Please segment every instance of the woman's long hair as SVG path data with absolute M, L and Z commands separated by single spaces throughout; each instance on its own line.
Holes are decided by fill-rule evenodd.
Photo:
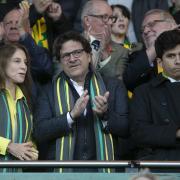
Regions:
M 23 93 L 27 100 L 29 107 L 31 104 L 31 92 L 32 86 L 31 88 L 32 81 L 30 73 L 30 58 L 28 52 L 24 46 L 17 43 L 12 43 L 14 44 L 7 44 L 0 47 L 0 89 L 4 89 L 5 87 L 6 78 L 7 78 L 6 72 L 6 68 L 11 59 L 14 54 L 18 49 L 22 50 L 25 54 L 27 59 L 27 70 L 24 82 L 19 84 L 17 84 L 21 89 Z

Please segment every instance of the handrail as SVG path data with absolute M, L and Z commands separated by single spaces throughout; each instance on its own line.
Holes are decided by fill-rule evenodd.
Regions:
M 163 168 L 167 167 L 170 168 L 168 167 L 173 168 L 180 168 L 180 161 L 140 161 L 139 164 L 139 166 L 143 168 L 146 167 L 165 167 Z
M 66 168 L 76 168 L 74 167 L 81 168 L 79 167 L 87 168 L 91 167 L 92 168 L 108 168 L 129 167 L 131 163 L 128 161 L 91 161 L 0 161 L 0 168 L 4 167 L 5 168 L 10 168 L 15 167 L 13 168 L 22 167 L 50 167 L 55 168 L 59 167 Z
M 89 167 L 94 168 L 116 168 L 120 167 L 127 168 L 127 167 L 136 168 L 154 167 L 163 168 L 167 167 L 170 168 L 180 168 L 180 161 L 0 161 L 0 168 L 10 168 L 15 167 L 13 168 L 22 167 L 50 167 L 55 168 L 59 167 L 66 168 L 89 168 Z

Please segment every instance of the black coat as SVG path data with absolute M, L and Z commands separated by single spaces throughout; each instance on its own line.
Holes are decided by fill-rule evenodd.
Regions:
M 152 81 L 137 88 L 134 93 L 130 110 L 131 134 L 134 141 L 138 149 L 136 153 L 136 159 L 145 160 L 180 160 L 180 141 L 176 137 L 176 132 L 180 127 L 180 113 L 179 109 L 180 105 L 180 94 L 179 96 L 180 88 L 180 83 L 172 83 L 167 79 L 160 74 L 157 78 L 153 79 Z
M 128 90 L 132 91 L 138 86 L 149 81 L 157 75 L 157 68 L 156 64 L 152 67 L 149 62 L 148 57 L 144 48 L 143 50 L 137 51 L 133 53 L 129 56 L 129 61 L 127 66 L 123 74 L 123 80 Z
M 41 96 L 39 97 L 38 102 L 36 109 L 35 117 L 34 130 L 36 139 L 40 145 L 40 159 L 46 159 L 55 160 L 55 145 L 56 139 L 70 132 L 70 128 L 67 121 L 66 114 L 62 115 L 58 117 L 55 114 L 53 86 L 50 82 L 44 89 Z M 128 121 L 127 117 L 128 113 L 127 100 L 127 93 L 122 83 L 118 80 L 112 78 L 104 80 L 107 89 L 110 93 L 110 96 L 108 100 L 109 108 L 108 113 L 105 117 L 108 122 L 108 128 L 113 135 L 116 142 L 118 136 L 122 137 L 126 137 L 128 133 Z M 115 144 L 115 157 L 117 152 L 116 148 L 117 144 Z

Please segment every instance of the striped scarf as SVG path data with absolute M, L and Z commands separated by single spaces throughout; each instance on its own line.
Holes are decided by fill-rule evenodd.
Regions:
M 47 37 L 47 29 L 46 22 L 44 17 L 41 17 L 41 18 L 37 20 L 35 25 L 32 28 L 32 36 L 36 43 L 37 44 L 40 46 L 44 47 L 48 49 L 49 49 Z
M 17 114 L 17 125 L 16 130 L 12 129 L 12 122 L 10 113 L 8 103 L 5 92 L 2 89 L 0 92 L 0 136 L 9 139 L 11 139 L 12 142 L 17 143 L 22 143 L 27 142 L 30 138 L 30 137 L 32 130 L 32 120 L 28 106 L 26 102 L 25 98 L 18 100 L 16 104 Z M 4 155 L 0 155 L 0 160 L 17 160 L 15 157 L 7 153 L 4 157 Z M 13 134 L 14 130 L 16 132 L 15 136 L 13 139 Z
M 104 133 L 102 129 L 102 123 L 99 117 L 95 114 L 93 114 L 94 127 L 96 146 L 96 154 L 97 160 L 108 161 L 114 160 L 114 152 L 112 135 L 109 133 Z M 63 77 L 63 73 L 61 73 L 56 79 L 54 84 L 55 86 L 54 90 L 55 92 L 55 99 L 56 115 L 58 116 L 68 112 L 72 109 L 75 103 L 70 86 L 67 80 Z M 56 160 L 62 160 L 60 161 L 69 160 L 73 160 L 73 156 L 75 144 L 75 140 L 77 128 L 73 126 L 73 129 L 71 133 L 65 136 L 59 138 L 56 142 Z M 93 100 L 95 96 L 100 95 L 104 95 L 105 91 L 106 91 L 104 83 L 100 75 L 98 74 L 93 73 L 90 80 L 90 96 L 91 106 L 93 106 Z M 111 169 L 106 168 L 103 169 L 99 169 L 100 172 L 111 172 Z M 60 172 L 64 172 L 67 170 L 60 168 L 62 169 L 59 169 Z

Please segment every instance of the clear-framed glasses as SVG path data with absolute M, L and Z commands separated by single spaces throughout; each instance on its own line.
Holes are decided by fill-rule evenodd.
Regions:
M 151 29 L 157 25 L 157 24 L 161 22 L 165 22 L 168 20 L 156 20 L 152 21 L 148 23 L 141 28 L 141 33 L 144 33 L 146 27 L 150 28 Z
M 87 16 L 89 16 L 95 17 L 100 19 L 105 23 L 109 23 L 107 22 L 114 23 L 117 21 L 117 17 L 115 16 L 103 15 L 99 15 L 90 14 Z
M 71 54 L 74 58 L 78 58 L 81 57 L 82 53 L 84 50 L 85 49 L 76 49 L 78 50 L 73 50 L 75 51 L 65 53 L 60 56 L 61 58 L 61 60 L 65 61 L 69 61 L 71 57 Z

